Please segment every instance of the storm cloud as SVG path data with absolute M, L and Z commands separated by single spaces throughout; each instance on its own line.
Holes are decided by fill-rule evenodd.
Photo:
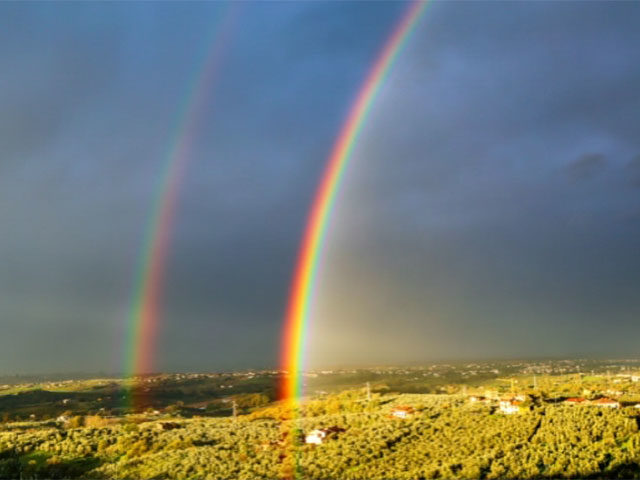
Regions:
M 640 274 L 640 196 L 640 53 L 640 7 L 634 3 L 434 2 L 427 10 L 379 94 L 353 154 L 331 223 L 315 302 L 309 346 L 310 365 L 390 363 L 454 358 L 576 354 L 629 355 L 637 354 Z M 156 194 L 186 100 L 225 8 L 221 3 L 10 4 L 0 5 L 0 146 L 0 323 L 0 371 L 121 370 L 137 268 Z M 322 168 L 354 95 L 405 6 L 396 2 L 248 3 L 239 4 L 202 111 L 180 193 L 168 262 L 156 362 L 158 370 L 211 370 L 275 366 L 288 286 L 306 216 Z

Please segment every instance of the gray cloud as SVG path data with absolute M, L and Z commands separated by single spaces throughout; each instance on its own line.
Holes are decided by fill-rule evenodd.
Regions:
M 590 352 L 634 353 L 638 306 L 638 192 L 629 186 L 637 177 L 640 99 L 639 6 L 629 3 L 433 3 L 427 11 L 379 93 L 360 135 L 333 215 L 320 280 L 309 347 L 311 364 L 394 362 L 437 358 Z M 71 4 L 53 8 L 43 4 L 3 4 L 0 8 L 1 93 L 0 236 L 1 362 L 9 370 L 75 369 L 81 357 L 83 369 L 119 369 L 137 265 L 163 172 L 182 123 L 180 114 L 210 45 L 206 44 L 221 12 L 219 4 Z M 193 138 L 172 231 L 158 343 L 157 368 L 193 370 L 275 365 L 286 296 L 298 245 L 315 185 L 350 102 L 404 5 L 390 2 L 373 3 L 244 3 L 223 49 L 222 61 L 200 106 L 204 117 L 189 133 Z
M 315 321 L 315 341 L 312 345 L 312 363 L 341 362 L 373 363 L 400 358 L 408 361 L 441 358 L 506 355 L 564 354 L 568 352 L 633 354 L 635 347 L 621 337 L 638 334 L 633 320 L 639 307 L 633 292 L 640 280 L 634 247 L 640 234 L 632 215 L 640 207 L 637 197 L 625 187 L 625 159 L 638 149 L 637 52 L 632 48 L 638 33 L 630 27 L 638 8 L 597 4 L 576 11 L 576 4 L 501 4 L 502 9 L 473 4 L 437 4 L 394 71 L 379 99 L 354 158 L 346 183 L 320 290 Z M 598 325 L 605 316 L 617 326 L 607 334 Z M 597 178 L 597 182 L 581 185 L 571 180 Z
M 604 155 L 596 153 L 588 153 L 580 156 L 567 166 L 567 173 L 571 179 L 577 181 L 589 179 L 603 172 L 606 167 L 607 161 Z
M 640 155 L 635 155 L 626 166 L 626 172 L 630 181 L 632 185 L 636 187 L 640 187 Z

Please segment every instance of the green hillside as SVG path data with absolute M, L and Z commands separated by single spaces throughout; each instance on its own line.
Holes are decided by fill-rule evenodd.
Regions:
M 473 403 L 461 395 L 397 394 L 375 395 L 368 403 L 360 390 L 310 400 L 303 412 L 304 417 L 296 421 L 284 419 L 285 413 L 276 403 L 235 418 L 175 418 L 138 415 L 121 418 L 79 417 L 66 426 L 48 422 L 7 423 L 0 433 L 0 478 L 162 478 L 263 479 L 286 478 L 292 475 L 288 464 L 294 432 L 300 478 L 316 479 L 525 478 L 638 478 L 640 474 L 640 436 L 636 411 L 633 407 L 613 409 L 590 406 L 569 406 L 532 400 L 519 414 L 502 415 L 494 405 Z M 320 445 L 303 444 L 298 435 L 326 427 L 340 427 L 345 430 L 330 436 Z M 407 419 L 394 418 L 390 413 L 398 406 L 410 407 Z

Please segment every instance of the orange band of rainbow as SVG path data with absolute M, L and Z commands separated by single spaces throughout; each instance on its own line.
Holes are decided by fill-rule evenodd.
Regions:
M 310 316 L 310 307 L 317 281 L 318 265 L 326 238 L 327 229 L 338 191 L 352 152 L 370 110 L 391 68 L 410 36 L 425 9 L 427 2 L 418 0 L 412 3 L 396 27 L 377 58 L 357 96 L 329 157 L 321 180 L 313 201 L 299 252 L 285 316 L 280 363 L 282 370 L 287 371 L 280 385 L 280 398 L 295 404 L 302 395 L 302 376 L 306 338 Z

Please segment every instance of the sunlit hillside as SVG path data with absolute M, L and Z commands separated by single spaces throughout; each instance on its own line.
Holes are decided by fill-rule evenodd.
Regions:
M 278 372 L 255 372 L 239 374 L 181 374 L 147 377 L 156 399 L 147 406 L 104 408 L 103 397 L 116 386 L 126 386 L 131 381 L 85 380 L 7 386 L 0 394 L 0 407 L 5 413 L 0 429 L 0 478 L 148 478 L 275 479 L 300 478 L 389 479 L 453 478 L 512 479 L 555 478 L 627 478 L 640 476 L 640 371 L 634 361 L 585 362 L 585 361 L 477 363 L 418 367 L 377 368 L 368 370 L 308 372 L 310 394 L 302 402 L 298 417 L 273 398 L 273 381 Z M 399 393 L 403 391 L 433 391 L 438 393 Z M 580 373 L 587 366 L 592 367 L 590 373 Z

